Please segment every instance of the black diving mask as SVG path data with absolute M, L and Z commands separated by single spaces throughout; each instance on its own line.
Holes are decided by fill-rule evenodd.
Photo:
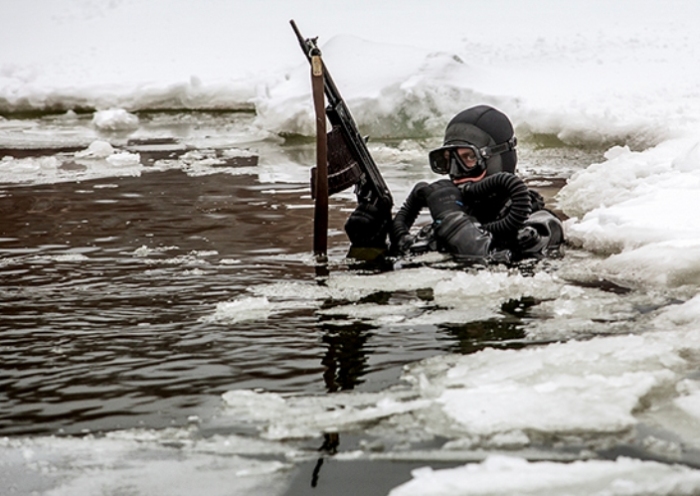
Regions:
M 506 142 L 492 146 L 477 147 L 471 144 L 465 143 L 457 143 L 447 144 L 430 152 L 429 159 L 431 170 L 437 174 L 444 175 L 453 174 L 460 172 L 459 177 L 478 177 L 486 168 L 486 161 L 493 156 L 512 150 L 517 146 L 517 139 L 514 137 Z M 465 148 L 471 149 L 476 159 L 475 165 L 471 166 L 467 165 L 458 154 L 457 150 Z

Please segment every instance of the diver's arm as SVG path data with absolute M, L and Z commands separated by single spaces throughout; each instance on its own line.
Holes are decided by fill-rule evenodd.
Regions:
M 424 182 L 417 183 L 395 216 L 392 222 L 390 233 L 390 238 L 392 251 L 396 254 L 400 254 L 406 251 L 411 242 L 410 230 L 421 211 L 426 205 L 424 196 L 420 193 L 428 184 Z
M 462 193 L 456 185 L 450 180 L 440 180 L 422 189 L 421 193 L 426 199 L 426 203 L 434 220 L 435 236 L 442 248 L 448 252 L 458 261 L 472 263 L 486 263 L 492 241 L 492 235 L 483 229 L 477 219 L 465 212 Z
M 451 254 L 458 260 L 469 262 L 482 262 L 486 260 L 491 242 L 491 235 L 483 230 L 476 219 L 464 212 L 461 191 L 449 180 L 445 179 L 429 184 L 423 182 L 416 185 L 394 220 L 392 227 L 392 251 L 400 254 L 410 250 L 413 239 L 409 234 L 409 230 L 421 209 L 425 206 L 429 208 L 433 221 L 435 237 L 440 247 Z

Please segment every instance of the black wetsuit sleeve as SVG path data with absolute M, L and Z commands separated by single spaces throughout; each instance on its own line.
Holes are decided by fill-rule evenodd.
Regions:
M 423 182 L 417 183 L 393 219 L 390 234 L 390 239 L 393 247 L 402 237 L 409 234 L 412 226 L 423 208 L 427 206 L 424 195 L 419 192 L 429 184 Z

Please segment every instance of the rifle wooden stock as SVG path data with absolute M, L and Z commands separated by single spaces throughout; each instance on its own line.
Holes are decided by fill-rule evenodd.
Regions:
M 320 53 L 312 55 L 312 68 L 311 73 L 313 98 L 316 121 L 316 151 L 317 159 L 315 183 L 315 192 L 314 239 L 314 252 L 317 257 L 325 257 L 327 252 L 328 208 L 328 175 L 326 122 L 324 92 L 322 60 Z

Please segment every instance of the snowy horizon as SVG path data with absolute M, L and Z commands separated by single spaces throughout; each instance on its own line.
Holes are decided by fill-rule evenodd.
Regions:
M 70 0 L 62 2 L 37 1 L 9 4 L 9 23 L 0 36 L 0 112 L 61 111 L 77 108 L 103 110 L 115 107 L 133 111 L 148 109 L 250 109 L 258 114 L 257 125 L 270 132 L 312 134 L 308 67 L 288 22 L 295 19 L 304 37 L 318 37 L 326 62 L 360 126 L 374 136 L 401 137 L 405 134 L 439 136 L 451 115 L 474 102 L 492 103 L 507 113 L 522 133 L 554 134 L 568 144 L 628 143 L 637 149 L 692 132 L 700 121 L 698 50 L 700 37 L 688 22 L 700 9 L 695 2 L 632 1 L 563 3 L 554 1 L 518 2 L 503 0 L 486 5 L 479 2 L 388 2 L 379 7 L 366 0 L 329 6 L 315 0 L 282 1 L 270 0 L 242 5 L 214 0 L 202 2 L 151 0 L 147 2 Z

